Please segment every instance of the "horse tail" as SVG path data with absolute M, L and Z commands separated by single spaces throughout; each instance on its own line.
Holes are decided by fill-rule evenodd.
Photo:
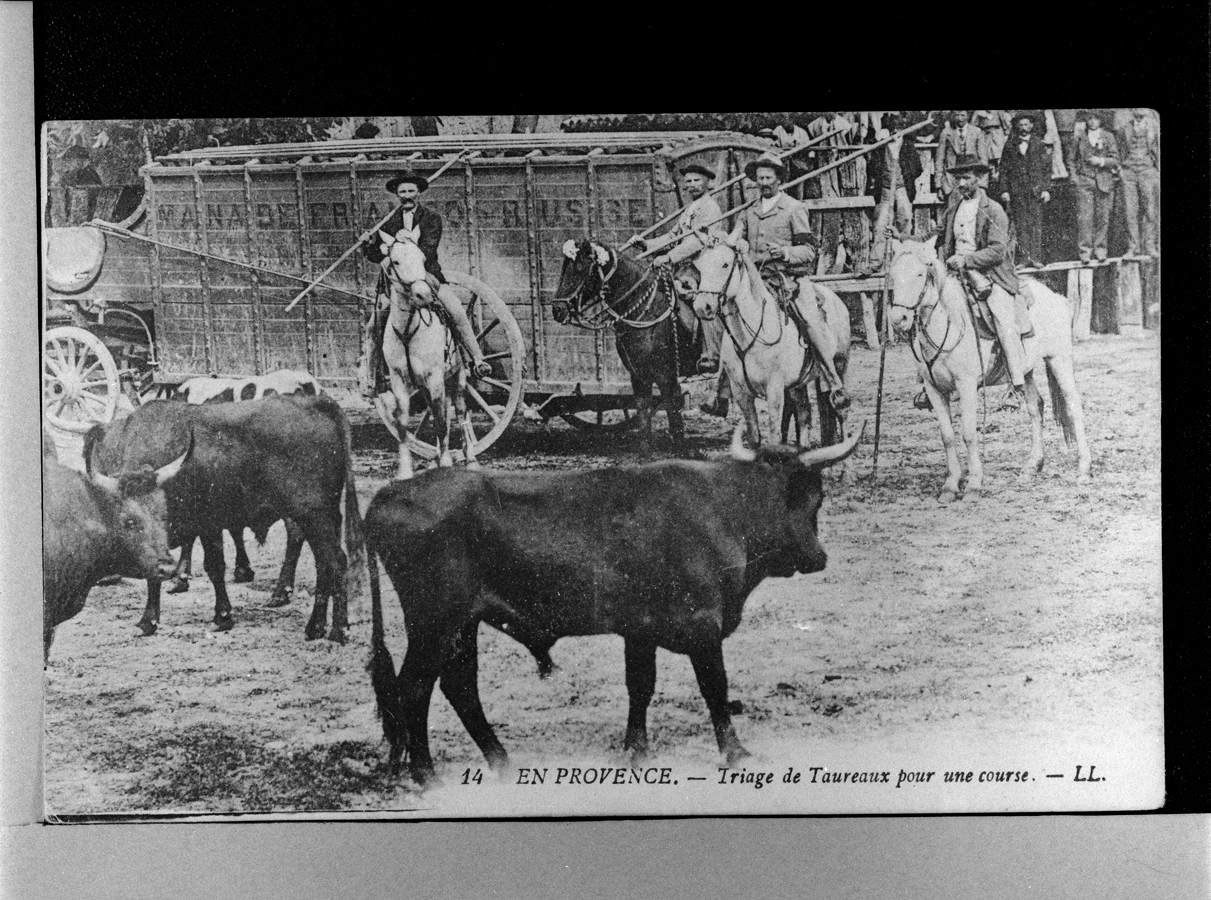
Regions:
M 1076 443 L 1077 435 L 1069 406 L 1055 375 L 1053 361 L 1048 357 L 1046 364 L 1054 418 L 1057 424 L 1061 426 L 1066 445 L 1070 447 Z M 1040 397 L 1040 406 L 1042 402 Z
M 397 749 L 406 746 L 407 730 L 398 691 L 398 682 L 393 658 L 386 644 L 382 607 L 381 587 L 377 556 L 372 541 L 366 544 L 366 559 L 368 567 L 372 609 L 371 655 L 367 665 L 376 699 L 377 712 L 382 721 L 384 737 L 390 745 L 394 757 Z

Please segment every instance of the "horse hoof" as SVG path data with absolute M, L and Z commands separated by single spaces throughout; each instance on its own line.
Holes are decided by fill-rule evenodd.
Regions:
M 247 583 L 254 580 L 255 574 L 251 568 L 244 567 L 240 567 L 235 569 L 233 576 L 233 583 Z
M 276 608 L 285 606 L 291 603 L 292 595 L 291 591 L 274 591 L 266 605 L 268 608 Z
M 467 462 L 465 468 L 469 470 L 474 471 L 482 470 L 483 466 L 477 461 L 474 460 Z
M 949 504 L 955 502 L 957 499 L 957 495 L 955 491 L 949 490 L 944 490 L 938 495 L 937 500 L 939 504 Z
M 232 630 L 234 626 L 234 620 L 231 616 L 224 618 L 215 620 L 212 624 L 210 630 L 213 633 L 222 633 Z
M 186 592 L 189 588 L 189 579 L 185 578 L 179 578 L 171 581 L 165 591 L 167 594 L 174 594 Z
M 157 623 L 141 621 L 137 623 L 138 633 L 136 636 L 147 637 L 155 635 L 158 627 Z
M 443 468 L 453 467 L 453 457 L 448 453 L 444 453 L 439 457 L 438 466 Z
M 1091 475 L 1087 472 L 1082 472 L 1077 475 L 1076 483 L 1079 485 L 1088 485 L 1092 483 Z

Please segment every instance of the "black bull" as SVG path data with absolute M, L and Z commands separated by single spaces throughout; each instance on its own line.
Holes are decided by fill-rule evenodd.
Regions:
M 59 464 L 52 452 L 42 457 L 43 497 L 43 561 L 44 661 L 48 658 L 55 627 L 81 612 L 90 589 L 103 577 L 114 575 L 142 578 L 165 577 L 173 568 L 166 523 L 167 507 L 162 485 L 172 479 L 182 466 L 183 456 L 154 471 L 148 467 L 118 473 L 115 477 L 96 476 L 88 478 Z
M 204 567 L 216 591 L 214 629 L 229 630 L 234 622 L 225 585 L 222 531 L 250 528 L 261 542 L 274 522 L 289 517 L 299 526 L 315 557 L 317 579 L 313 610 L 304 635 L 310 640 L 324 635 L 329 597 L 334 600 L 330 640 L 343 642 L 348 621 L 347 598 L 356 591 L 362 569 L 362 531 L 353 477 L 349 424 L 335 400 L 323 395 L 197 406 L 171 401 L 155 401 L 139 408 L 129 418 L 90 430 L 85 441 L 85 458 L 91 468 L 106 471 L 146 461 L 154 465 L 172 457 L 193 437 L 193 452 L 177 478 L 167 488 L 169 535 L 173 546 L 196 534 L 204 548 Z M 154 633 L 159 622 L 160 582 L 149 581 L 147 606 L 139 625 L 145 634 Z M 341 546 L 341 495 L 345 496 L 344 535 L 348 557 Z
M 730 763 L 746 755 L 730 722 L 722 643 L 739 625 L 746 598 L 764 578 L 822 571 L 827 558 L 817 539 L 817 516 L 822 500 L 822 469 L 850 455 L 859 441 L 860 431 L 843 444 L 804 453 L 772 448 L 742 456 L 737 437 L 732 460 L 707 462 L 667 461 L 644 466 L 558 474 L 474 473 L 444 469 L 383 488 L 372 501 L 365 522 L 372 597 L 372 680 L 393 766 L 407 749 L 412 776 L 422 783 L 433 774 L 426 719 L 436 681 L 493 769 L 507 766 L 507 755 L 484 715 L 477 688 L 477 630 L 482 620 L 520 641 L 538 656 L 563 636 L 615 633 L 624 637 L 629 710 L 624 748 L 640 758 L 647 749 L 646 713 L 655 686 L 657 646 L 689 656 L 712 720 L 719 747 Z M 400 598 L 409 644 L 398 677 L 385 642 L 376 556 L 380 557 Z

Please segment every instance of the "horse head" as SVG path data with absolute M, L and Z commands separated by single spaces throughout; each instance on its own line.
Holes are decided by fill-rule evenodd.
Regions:
M 600 295 L 606 282 L 617 266 L 617 255 L 607 247 L 593 240 L 576 240 L 568 239 L 560 248 L 564 259 L 559 282 L 552 304 L 552 314 L 556 321 L 562 324 L 576 319 L 588 302 Z
M 426 255 L 412 238 L 404 233 L 397 237 L 393 237 L 384 232 L 379 231 L 385 255 L 383 266 L 392 284 L 402 289 L 403 293 L 419 305 L 424 306 L 432 302 L 433 296 L 428 281 L 425 267 Z
M 699 276 L 699 282 L 694 294 L 694 312 L 700 319 L 711 320 L 720 315 L 724 298 L 731 296 L 733 281 L 737 271 L 745 267 L 744 249 L 725 238 L 698 233 L 704 246 L 693 262 Z
M 890 325 L 898 332 L 905 333 L 911 329 L 919 307 L 929 292 L 937 293 L 940 288 L 943 275 L 936 251 L 937 234 L 925 241 L 892 240 L 893 255 L 888 272 L 892 296 Z

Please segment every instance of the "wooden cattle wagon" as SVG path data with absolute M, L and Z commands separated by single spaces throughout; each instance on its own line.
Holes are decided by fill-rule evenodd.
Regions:
M 249 376 L 282 368 L 305 369 L 348 406 L 364 407 L 356 381 L 379 270 L 355 251 L 291 310 L 290 302 L 396 205 L 383 183 L 404 166 L 429 176 L 456 159 L 420 198 L 445 219 L 440 263 L 465 302 L 494 369 L 492 378 L 472 381 L 478 446 L 482 450 L 500 434 L 523 402 L 542 417 L 578 416 L 592 425 L 600 411 L 633 406 L 629 379 L 617 355 L 611 332 L 593 332 L 554 322 L 549 303 L 559 279 L 564 241 L 590 236 L 616 246 L 684 205 L 676 170 L 692 160 L 716 169 L 720 182 L 737 174 L 769 144 L 741 133 L 678 133 L 597 135 L 487 135 L 210 148 L 162 157 L 144 168 L 144 216 L 129 229 L 103 228 L 109 237 L 105 266 L 91 286 L 69 299 L 78 304 L 139 311 L 154 333 L 150 378 L 161 387 L 197 376 Z M 746 200 L 743 180 L 718 197 L 725 210 Z

